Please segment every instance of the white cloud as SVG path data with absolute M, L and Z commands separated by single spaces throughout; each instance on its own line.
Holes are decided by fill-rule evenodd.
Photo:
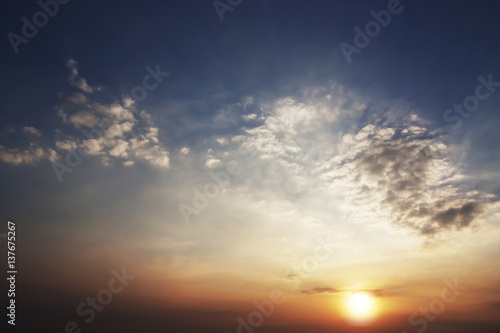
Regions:
M 113 148 L 109 151 L 110 155 L 116 157 L 120 157 L 127 158 L 128 156 L 127 149 L 128 151 L 129 146 L 128 142 L 124 140 L 116 140 L 118 141 Z
M 222 137 L 220 138 L 215 139 L 218 144 L 222 146 L 224 146 L 228 144 L 228 140 L 225 138 Z
M 96 139 L 91 139 L 85 140 L 81 143 L 80 147 L 84 150 L 86 154 L 93 155 L 103 155 L 105 154 L 104 150 L 106 146 L 105 146 L 103 138 L 100 138 Z
M 48 148 L 43 148 L 36 144 L 37 143 L 32 143 L 28 149 L 20 150 L 22 149 L 9 149 L 4 146 L 0 145 L 0 160 L 6 163 L 16 165 L 26 164 L 29 165 L 35 165 L 44 160 L 48 160 L 52 162 L 56 161 L 58 156 L 56 152 L 52 149 Z
M 128 108 L 132 106 L 135 102 L 131 97 L 127 97 L 123 99 L 122 102 L 126 109 L 127 108 Z M 143 110 L 141 113 L 142 116 L 142 112 L 144 112 Z
M 205 163 L 205 166 L 209 168 L 214 168 L 221 164 L 221 160 L 212 157 L 208 157 Z
M 82 110 L 81 110 L 73 114 L 69 117 L 69 122 L 71 122 L 75 127 L 79 128 L 82 126 L 93 127 L 98 124 L 99 118 L 96 116 L 86 111 Z
M 94 89 L 88 85 L 87 81 L 79 76 L 78 69 L 78 64 L 75 60 L 71 59 L 67 62 L 67 67 L 70 69 L 71 73 L 70 77 L 68 78 L 68 82 L 72 85 L 78 88 L 87 93 L 93 93 Z
M 136 118 L 131 111 L 136 109 L 132 106 L 128 107 L 124 107 L 123 105 L 116 103 L 110 105 L 106 105 L 98 103 L 94 103 L 93 108 L 99 113 L 110 119 L 118 121 L 128 120 L 129 121 L 136 121 Z
M 68 140 L 62 141 L 56 140 L 55 143 L 57 148 L 63 150 L 69 150 L 67 151 L 75 150 L 77 147 L 77 142 L 73 141 L 66 141 Z
M 148 139 L 141 135 L 141 136 L 135 138 L 129 139 L 130 145 L 130 155 L 138 159 L 146 160 L 155 166 L 164 168 L 169 167 L 170 163 L 169 157 L 167 152 L 163 148 L 158 145 L 154 144 L 152 145 Z
M 252 120 L 253 120 L 257 119 L 257 115 L 255 114 L 249 114 L 247 115 L 242 115 L 242 118 L 247 121 Z
M 134 126 L 134 122 L 124 122 L 120 123 L 118 122 L 114 122 L 109 127 L 105 134 L 106 139 L 107 138 L 112 139 L 118 138 L 119 139 L 124 137 L 127 133 L 131 132 Z
M 40 137 L 42 135 L 41 131 L 38 130 L 33 127 L 28 126 L 24 126 L 26 127 L 23 127 L 23 132 L 28 133 L 36 137 Z

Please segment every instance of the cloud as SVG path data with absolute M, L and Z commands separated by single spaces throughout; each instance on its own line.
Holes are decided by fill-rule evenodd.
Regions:
M 300 274 L 295 272 L 292 272 L 287 274 L 283 277 L 286 279 L 294 280 L 295 279 L 302 278 L 302 274 L 301 276 Z
M 82 126 L 93 127 L 98 124 L 99 118 L 92 114 L 86 111 L 82 110 L 81 110 L 76 113 L 70 116 L 69 121 L 70 122 L 78 128 Z
M 226 146 L 228 144 L 228 140 L 225 138 L 217 138 L 215 139 L 218 144 L 222 146 Z
M 336 217 L 326 218 L 317 209 L 326 211 L 326 207 L 308 206 L 313 195 L 316 202 L 329 202 L 344 214 L 346 221 L 357 224 L 389 224 L 397 228 L 403 228 L 426 237 L 434 237 L 445 231 L 458 230 L 474 225 L 489 204 L 496 199 L 495 195 L 477 189 L 467 173 L 457 151 L 460 147 L 452 147 L 440 133 L 430 127 L 431 123 L 410 111 L 403 105 L 380 101 L 375 104 L 383 107 L 367 109 L 375 102 L 360 97 L 337 84 L 324 89 L 313 89 L 304 96 L 279 98 L 272 102 L 254 99 L 255 108 L 262 110 L 262 123 L 248 129 L 247 124 L 241 124 L 239 133 L 227 136 L 228 146 L 217 148 L 207 158 L 206 166 L 216 168 L 226 164 L 232 159 L 239 160 L 241 165 L 245 165 L 245 186 L 249 192 L 265 189 L 278 196 L 301 204 L 301 208 L 326 223 Z M 239 151 L 252 152 L 252 159 L 242 155 Z M 227 109 L 224 113 L 229 118 L 234 118 Z
M 380 289 L 366 289 L 348 288 L 344 288 L 322 287 L 315 287 L 310 289 L 302 290 L 301 293 L 309 295 L 317 294 L 330 293 L 356 293 L 354 292 L 368 293 L 372 294 L 375 296 L 380 296 L 384 294 L 384 290 Z
M 222 163 L 221 162 L 219 159 L 211 157 L 209 154 L 208 157 L 205 163 L 205 166 L 209 168 L 214 168 Z
M 56 161 L 58 156 L 56 152 L 52 149 L 48 148 L 43 148 L 35 143 L 31 143 L 28 149 L 9 149 L 4 146 L 0 145 L 0 160 L 6 163 L 14 165 L 35 165 L 44 160 L 48 160 L 52 162 Z
M 28 133 L 36 137 L 38 137 L 42 136 L 42 135 L 41 131 L 38 130 L 33 127 L 28 126 L 24 126 L 26 127 L 23 127 L 23 132 Z
M 62 141 L 56 140 L 55 142 L 57 149 L 70 151 L 73 150 L 77 149 L 77 143 L 74 141 L 70 141 L 66 140 Z
M 242 118 L 247 121 L 252 120 L 253 120 L 257 119 L 257 115 L 255 114 L 249 114 L 247 115 L 242 115 Z
M 69 59 L 66 65 L 70 69 L 71 73 L 70 77 L 68 78 L 68 82 L 72 85 L 87 93 L 92 93 L 94 92 L 94 88 L 90 87 L 85 79 L 81 78 L 78 72 L 78 62 L 72 59 Z
M 328 293 L 338 293 L 342 291 L 340 290 L 335 288 L 327 287 L 315 287 L 315 288 L 304 290 L 301 291 L 301 293 L 309 295 L 313 294 Z
M 123 165 L 132 166 L 139 160 L 144 160 L 157 167 L 166 168 L 170 165 L 169 153 L 161 146 L 159 138 L 159 130 L 154 124 L 149 114 L 144 110 L 137 112 L 136 105 L 130 98 L 126 98 L 121 101 L 116 100 L 108 103 L 95 100 L 80 93 L 73 93 L 62 97 L 57 108 L 59 117 L 65 122 L 72 124 L 75 129 L 81 129 L 80 138 L 75 142 L 90 156 L 100 156 L 101 162 L 105 165 L 109 165 L 116 159 L 122 160 Z M 72 69 L 72 77 L 75 78 L 78 74 L 76 61 L 70 60 L 67 66 Z M 59 143 L 62 150 L 67 147 Z M 106 123 L 105 129 L 100 125 Z M 74 85 L 74 81 L 69 82 Z M 89 135 L 84 133 L 94 133 Z
M 467 184 L 460 181 L 466 178 L 459 166 L 450 159 L 451 153 L 450 148 L 438 137 L 432 137 L 427 129 L 417 128 L 404 123 L 390 126 L 380 126 L 368 125 L 355 134 L 345 134 L 341 144 L 343 154 L 336 155 L 323 176 L 325 180 L 336 184 L 339 191 L 354 203 L 373 204 L 368 206 L 375 215 L 391 220 L 394 224 L 413 228 L 423 235 L 433 235 L 445 229 L 455 228 L 460 229 L 469 225 L 482 213 L 482 207 L 494 196 L 467 189 Z
M 74 108 L 70 100 L 63 100 L 58 112 L 62 119 L 67 119 L 76 129 L 87 127 L 81 133 L 95 133 L 92 135 L 80 134 L 79 146 L 89 155 L 101 156 L 103 164 L 109 165 L 113 158 L 126 159 L 130 162 L 134 160 L 145 160 L 154 166 L 163 167 L 168 167 L 170 163 L 169 154 L 161 145 L 158 137 L 159 133 L 158 128 L 150 125 L 152 123 L 148 114 L 144 110 L 139 114 L 135 109 L 135 104 L 114 102 L 107 104 L 87 99 L 84 112 L 80 110 L 72 115 L 68 115 Z M 97 124 L 107 123 L 106 130 Z M 128 162 L 128 166 L 133 164 Z
M 17 136 L 17 141 L 19 142 L 21 147 L 11 148 L 1 145 L 0 146 L 0 161 L 14 165 L 36 165 L 42 161 L 47 160 L 52 162 L 58 159 L 59 157 L 56 151 L 50 147 L 45 146 L 37 141 L 46 141 L 42 136 L 42 132 L 31 126 L 23 126 L 20 131 L 12 128 L 9 128 L 6 132 L 7 134 Z
M 70 151 L 80 148 L 87 154 L 91 156 L 99 156 L 102 164 L 107 166 L 112 164 L 115 159 L 127 166 L 132 166 L 138 161 L 143 160 L 154 166 L 167 169 L 170 165 L 169 154 L 161 144 L 159 138 L 159 129 L 154 124 L 149 114 L 143 110 L 139 112 L 135 109 L 135 105 L 128 98 L 121 101 L 103 102 L 102 98 L 98 101 L 79 92 L 72 92 L 62 95 L 56 108 L 58 117 L 62 119 L 63 123 L 71 125 L 72 129 L 57 130 L 53 149 L 47 146 L 46 139 L 42 142 L 32 142 L 29 149 L 24 150 L 16 149 L 11 149 L 1 146 L 0 151 L 0 159 L 10 164 L 28 164 L 35 165 L 43 159 L 58 160 L 58 156 L 55 150 Z M 74 85 L 89 93 L 93 91 L 78 74 L 76 61 L 71 60 L 66 64 L 72 71 L 69 83 Z M 41 137 L 41 132 L 32 127 L 24 127 L 22 131 L 36 137 Z
M 468 226 L 475 217 L 479 215 L 482 211 L 481 206 L 476 202 L 470 202 L 465 204 L 459 208 L 450 208 L 445 211 L 435 214 L 432 218 L 432 220 L 437 222 L 440 226 L 444 226 L 455 225 L 458 227 L 463 227 Z

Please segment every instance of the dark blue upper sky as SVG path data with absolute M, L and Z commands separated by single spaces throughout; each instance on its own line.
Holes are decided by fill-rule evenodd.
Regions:
M 65 89 L 68 71 L 64 64 L 70 59 L 78 60 L 80 73 L 90 84 L 101 85 L 116 96 L 128 92 L 143 79 L 146 66 L 159 65 L 171 75 L 158 89 L 150 93 L 140 107 L 149 107 L 161 127 L 177 134 L 169 140 L 174 142 L 182 137 L 182 117 L 212 117 L 217 109 L 249 95 L 270 97 L 294 95 L 301 87 L 326 85 L 329 81 L 335 81 L 364 95 L 404 101 L 419 109 L 419 113 L 438 127 L 447 125 L 443 120 L 444 111 L 473 92 L 479 75 L 500 77 L 498 61 L 500 53 L 498 40 L 500 3 L 493 1 L 401 1 L 402 8 L 360 54 L 352 54 L 352 62 L 348 65 L 339 46 L 343 42 L 353 45 L 354 27 L 364 27 L 372 18 L 370 10 L 379 11 L 387 8 L 388 1 L 243 1 L 231 11 L 225 12 L 222 23 L 211 1 L 72 1 L 59 7 L 59 11 L 28 43 L 19 45 L 19 53 L 15 54 L 7 36 L 10 31 L 20 35 L 23 15 L 30 20 L 40 8 L 36 1 L 5 1 L 1 13 L 1 25 L 3 33 L 0 86 L 1 126 L 30 126 L 49 131 L 58 126 L 54 109 L 60 92 Z M 472 138 L 496 151 L 498 144 L 484 136 L 494 133 L 499 119 L 497 107 L 500 94 L 495 94 L 463 125 L 485 128 Z M 165 106 L 165 101 L 180 102 L 198 101 L 180 115 Z
M 184 99 L 205 99 L 221 92 L 228 94 L 228 100 L 237 100 L 240 96 L 258 93 L 292 94 L 294 82 L 320 84 L 329 80 L 338 80 L 347 86 L 368 94 L 382 93 L 392 98 L 404 98 L 428 112 L 428 117 L 440 121 L 442 111 L 469 94 L 478 75 L 497 74 L 499 49 L 498 34 L 500 24 L 497 18 L 500 6 L 496 1 L 402 1 L 403 11 L 393 16 L 390 24 L 382 30 L 360 54 L 354 54 L 352 63 L 348 66 L 338 46 L 342 41 L 353 44 L 354 28 L 372 20 L 369 11 L 386 9 L 387 1 L 244 1 L 231 12 L 224 12 L 224 22 L 220 21 L 211 1 L 73 1 L 61 6 L 59 12 L 25 45 L 20 45 L 18 54 L 14 53 L 7 37 L 3 38 L 0 86 L 3 123 L 48 122 L 57 94 L 66 80 L 64 63 L 71 58 L 79 61 L 81 75 L 91 81 L 125 92 L 142 78 L 145 66 L 158 63 L 172 74 L 171 78 L 148 103 L 155 103 L 163 98 Z M 4 36 L 9 32 L 20 34 L 23 15 L 29 18 L 40 9 L 36 1 L 16 2 L 10 1 L 3 4 L 1 25 Z M 211 113 L 210 109 L 199 112 Z

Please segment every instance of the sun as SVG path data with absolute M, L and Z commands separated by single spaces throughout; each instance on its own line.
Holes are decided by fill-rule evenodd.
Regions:
M 375 299 L 370 294 L 358 292 L 348 296 L 346 300 L 345 309 L 346 315 L 351 322 L 352 323 L 358 325 L 365 325 L 370 323 L 374 319 L 376 310 Z

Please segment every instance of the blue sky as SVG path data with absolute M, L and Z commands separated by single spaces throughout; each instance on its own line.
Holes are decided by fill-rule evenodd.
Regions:
M 403 296 L 401 310 L 385 314 L 407 316 L 418 303 L 416 295 L 431 294 L 440 287 L 432 278 L 453 277 L 458 272 L 484 289 L 467 296 L 457 313 L 471 304 L 499 304 L 493 272 L 489 267 L 498 263 L 498 222 L 500 185 L 497 172 L 500 87 L 498 3 L 491 1 L 354 1 L 242 1 L 220 18 L 212 1 L 69 1 L 26 43 L 13 47 L 8 33 L 22 35 L 23 16 L 33 23 L 33 15 L 42 9 L 36 1 L 3 4 L 1 23 L 4 34 L 0 64 L 0 124 L 1 220 L 13 219 L 23 225 L 27 272 L 36 272 L 36 252 L 54 257 L 48 266 L 56 272 L 96 277 L 89 286 L 68 277 L 54 284 L 45 272 L 37 283 L 25 278 L 30 287 L 89 292 L 117 261 L 145 274 L 132 293 L 144 303 L 177 311 L 213 310 L 216 302 L 224 304 L 220 314 L 225 318 L 230 308 L 244 309 L 252 294 L 264 294 L 294 262 L 310 253 L 318 237 L 333 233 L 339 254 L 305 283 L 304 288 L 326 290 L 386 289 L 385 308 L 396 308 L 387 299 Z M 374 17 L 370 12 L 388 11 L 388 3 L 399 11 L 347 62 L 340 43 L 355 45 L 356 26 L 363 30 Z M 165 288 L 162 301 L 153 297 L 152 286 L 164 286 L 168 281 L 202 304 L 198 308 L 190 303 L 171 305 L 184 295 Z M 292 318 L 300 304 L 321 305 L 296 294 L 282 318 Z M 205 189 L 219 175 L 229 173 L 228 183 L 210 198 Z M 434 262 L 466 254 L 463 269 Z M 393 277 L 403 267 L 420 271 L 410 278 Z M 474 111 L 455 112 L 453 105 L 472 102 Z M 344 277 L 326 278 L 341 266 L 347 270 Z M 372 267 L 386 261 L 389 268 L 383 273 Z M 227 324 L 216 323 L 234 331 L 232 313 Z M 245 272 L 263 270 L 263 276 L 247 276 Z M 206 195 L 196 208 L 197 190 Z M 233 175 L 228 170 L 237 164 L 241 170 Z M 485 268 L 484 277 L 471 273 Z M 241 284 L 249 285 L 248 293 L 240 290 Z M 288 325 L 279 317 L 274 325 Z M 69 306 L 79 302 L 67 296 Z M 221 281 L 228 285 L 222 293 Z

